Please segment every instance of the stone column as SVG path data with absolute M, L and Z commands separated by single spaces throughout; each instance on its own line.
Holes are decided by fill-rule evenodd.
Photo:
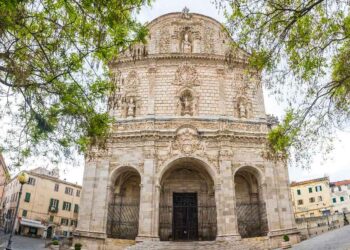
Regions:
M 154 115 L 155 109 L 155 96 L 154 94 L 155 90 L 156 72 L 156 68 L 157 67 L 153 66 L 148 69 L 148 75 L 147 73 L 148 79 L 148 112 L 147 110 L 148 115 Z
M 217 186 L 215 194 L 217 214 L 217 240 L 225 239 L 229 239 L 238 240 L 241 238 L 238 232 L 237 219 L 235 205 L 235 193 L 234 180 L 232 174 L 232 152 L 229 150 L 225 150 L 220 152 L 219 166 L 220 170 L 220 175 L 221 183 Z
M 140 193 L 140 202 L 139 225 L 138 235 L 135 241 L 159 240 L 159 234 L 158 230 L 159 224 L 158 222 L 159 218 L 159 188 L 157 188 L 155 177 L 156 168 L 155 159 L 154 160 L 155 154 L 154 149 L 145 149 L 144 172 L 142 177 L 142 181 Z

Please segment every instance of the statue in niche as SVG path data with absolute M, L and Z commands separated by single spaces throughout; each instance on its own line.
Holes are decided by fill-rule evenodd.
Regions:
M 240 104 L 239 102 L 239 117 L 242 118 L 247 118 L 247 112 L 246 107 L 244 103 L 245 102 L 241 102 Z
M 243 119 L 249 118 L 250 111 L 251 105 L 247 102 L 246 98 L 242 97 L 239 97 L 237 101 L 236 107 L 236 111 L 239 118 L 245 118 Z
M 182 52 L 185 53 L 191 53 L 192 51 L 192 44 L 188 30 L 184 33 L 181 45 Z
M 128 106 L 127 116 L 130 117 L 134 117 L 135 115 L 135 104 L 133 98 L 130 98 L 129 102 L 127 106 Z
M 192 116 L 193 114 L 193 98 L 192 94 L 188 91 L 185 91 L 181 97 L 180 96 L 181 113 L 182 116 L 188 115 Z

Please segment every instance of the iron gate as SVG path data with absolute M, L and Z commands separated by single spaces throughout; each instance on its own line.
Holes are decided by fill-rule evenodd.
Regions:
M 138 233 L 139 213 L 139 204 L 133 203 L 129 204 L 119 203 L 114 203 L 110 204 L 109 203 L 108 212 L 107 229 L 107 233 L 108 237 L 114 238 L 125 239 L 135 239 Z
M 266 208 L 265 203 L 259 202 L 252 202 L 248 203 L 240 202 L 236 203 L 236 207 L 238 224 L 238 229 L 240 234 L 242 238 L 255 237 L 262 236 L 266 236 L 268 231 L 267 221 Z
M 217 231 L 216 214 L 216 209 L 215 205 L 208 205 L 204 206 L 199 204 L 197 207 L 197 229 L 198 227 L 197 233 L 196 240 L 215 240 Z M 159 210 L 160 208 L 159 215 L 159 230 L 160 240 L 165 241 L 173 240 L 175 239 L 173 231 L 173 227 L 174 207 L 171 205 L 167 205 L 161 204 Z

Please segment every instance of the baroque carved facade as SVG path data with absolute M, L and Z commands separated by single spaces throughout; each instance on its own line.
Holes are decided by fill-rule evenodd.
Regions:
M 263 158 L 269 126 L 264 107 L 262 89 L 258 76 L 253 72 L 246 73 L 248 54 L 240 50 L 232 51 L 230 44 L 232 40 L 217 21 L 203 15 L 190 13 L 186 10 L 181 13 L 172 13 L 157 18 L 148 24 L 149 33 L 147 45 L 136 45 L 109 65 L 116 84 L 115 93 L 110 96 L 110 112 L 116 119 L 109 137 L 106 152 L 100 154 L 93 152 L 94 157 L 87 157 L 84 176 L 83 193 L 77 237 L 89 249 L 104 249 L 111 238 L 124 238 L 142 241 L 155 240 L 237 240 L 248 237 L 268 236 L 272 246 L 277 246 L 282 234 L 290 234 L 293 241 L 298 239 L 290 199 L 287 166 L 281 162 L 271 162 Z M 185 225 L 177 222 L 184 212 L 177 206 L 182 203 L 191 217 Z M 128 220 L 121 223 L 116 211 L 123 211 Z

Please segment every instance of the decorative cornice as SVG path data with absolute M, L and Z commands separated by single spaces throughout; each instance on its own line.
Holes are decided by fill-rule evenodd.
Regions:
M 110 67 L 114 67 L 119 65 L 121 63 L 133 62 L 132 63 L 138 62 L 142 62 L 150 60 L 155 60 L 155 59 L 159 60 L 164 59 L 202 59 L 207 60 L 220 61 L 224 64 L 226 59 L 224 55 L 219 55 L 203 53 L 192 53 L 188 54 L 184 53 L 164 53 L 160 54 L 151 54 L 146 57 L 145 57 L 135 60 L 131 57 L 121 57 L 115 60 L 109 64 Z M 232 62 L 234 64 L 243 64 L 248 65 L 248 61 L 238 58 L 234 58 Z

